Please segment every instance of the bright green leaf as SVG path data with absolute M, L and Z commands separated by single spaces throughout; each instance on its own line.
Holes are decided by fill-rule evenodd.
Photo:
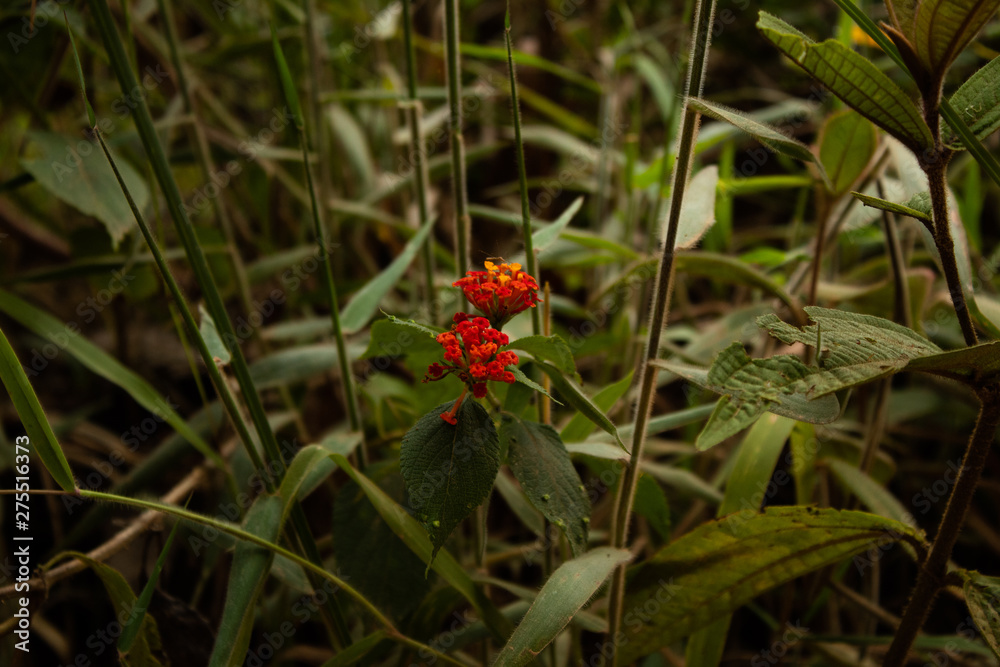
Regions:
M 548 362 L 564 374 L 572 378 L 578 378 L 572 351 L 566 342 L 559 335 L 547 336 L 535 335 L 512 340 L 507 347 L 514 350 L 519 350 L 527 352 L 540 361 Z
M 852 110 L 848 109 L 829 115 L 821 130 L 819 140 L 819 156 L 832 185 L 832 192 L 839 194 L 845 192 L 861 175 L 875 151 L 878 144 L 878 138 L 874 126 L 868 120 Z
M 952 96 L 949 100 L 953 108 L 965 122 L 978 140 L 983 141 L 994 133 L 1000 126 L 1000 57 L 997 57 L 973 74 Z M 945 144 L 954 149 L 963 149 L 964 145 L 951 126 L 946 123 L 942 127 L 942 138 Z

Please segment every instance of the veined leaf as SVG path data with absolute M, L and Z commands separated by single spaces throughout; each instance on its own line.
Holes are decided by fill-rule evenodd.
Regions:
M 926 224 L 933 224 L 932 217 L 926 213 L 906 205 L 890 202 L 883 199 L 858 192 L 851 192 L 851 195 L 860 201 L 866 206 L 890 212 L 915 218 Z
M 997 57 L 973 74 L 952 96 L 949 101 L 957 114 L 964 120 L 978 140 L 983 141 L 1000 128 L 1000 57 Z M 966 147 L 952 127 L 945 122 L 942 126 L 942 138 L 945 144 L 957 151 Z
M 658 360 L 651 362 L 699 385 L 723 395 L 695 443 L 699 450 L 705 450 L 748 427 L 767 411 L 792 418 L 813 423 L 828 423 L 836 419 L 840 412 L 838 400 L 832 396 L 823 396 L 814 401 L 803 395 L 803 383 L 817 374 L 817 369 L 807 366 L 793 355 L 782 355 L 764 359 L 750 359 L 740 342 L 735 342 L 719 354 L 709 371 L 670 361 Z
M 248 648 L 254 623 L 257 600 L 264 586 L 274 558 L 273 552 L 261 546 L 240 540 L 236 548 L 231 569 L 225 604 L 210 662 L 210 667 L 225 667 L 242 662 Z M 248 512 L 243 525 L 244 530 L 269 542 L 277 542 L 283 503 L 277 496 L 262 496 L 255 501 Z
M 874 126 L 857 112 L 848 109 L 829 115 L 822 128 L 819 140 L 819 152 L 820 160 L 825 168 L 834 193 L 841 193 L 847 190 L 861 175 L 875 151 L 878 139 Z
M 820 162 L 807 145 L 783 133 L 775 127 L 759 122 L 736 110 L 701 99 L 695 98 L 688 101 L 688 105 L 702 114 L 720 120 L 728 122 L 755 138 L 769 148 L 774 151 L 804 162 L 815 164 L 822 178 L 828 182 L 824 163 Z
M 601 547 L 563 564 L 550 576 L 494 663 L 494 667 L 519 667 L 534 661 L 538 655 L 572 619 L 604 582 L 615 568 L 631 560 L 631 555 L 627 550 Z
M 757 26 L 764 36 L 803 69 L 822 83 L 847 104 L 898 139 L 916 152 L 935 145 L 929 129 L 916 106 L 903 91 L 872 63 L 840 42 L 830 39 L 817 43 L 787 23 L 761 10 Z
M 511 367 L 511 371 L 515 379 L 517 384 L 526 386 L 532 390 L 538 392 L 547 397 L 556 403 L 562 406 L 562 403 L 550 395 L 543 386 L 538 384 L 529 377 L 518 367 Z M 521 400 L 516 394 L 513 400 Z
M 722 615 L 732 612 L 767 590 L 871 548 L 888 540 L 922 543 L 922 536 L 905 524 L 866 513 L 807 507 L 774 507 L 748 517 L 737 514 L 705 524 L 675 541 L 629 573 L 622 626 L 627 639 L 619 647 L 621 664 L 626 664 L 709 625 Z
M 535 335 L 512 340 L 507 347 L 510 349 L 521 350 L 529 353 L 537 360 L 549 363 L 566 375 L 575 379 L 579 378 L 576 369 L 572 351 L 566 342 L 559 335 L 547 336 Z
M 376 312 L 381 300 L 398 282 L 416 256 L 435 223 L 436 217 L 431 217 L 418 232 L 410 239 L 397 257 L 383 270 L 358 290 L 343 310 L 341 317 L 342 326 L 345 332 L 352 333 L 361 329 Z
M 508 464 L 531 502 L 551 523 L 559 527 L 565 534 L 576 557 L 586 551 L 590 517 L 590 502 L 584 486 L 559 435 L 551 426 L 523 420 L 516 415 L 504 414 L 500 429 L 500 438 L 507 443 Z
M 490 415 L 475 399 L 467 397 L 456 412 L 454 425 L 441 418 L 441 414 L 453 407 L 454 401 L 439 406 L 422 417 L 403 437 L 400 453 L 400 468 L 406 484 L 409 503 L 415 514 L 424 524 L 434 546 L 432 559 L 456 526 L 488 497 L 500 466 L 499 438 Z
M 1000 657 L 1000 606 L 997 601 L 1000 597 L 1000 578 L 984 576 L 974 571 L 962 571 L 961 574 L 965 580 L 963 588 L 970 613 L 983 638 L 997 656 Z
M 917 56 L 930 73 L 940 78 L 958 55 L 969 44 L 984 25 L 996 12 L 1000 4 L 1000 0 L 922 0 L 917 6 L 912 40 Z

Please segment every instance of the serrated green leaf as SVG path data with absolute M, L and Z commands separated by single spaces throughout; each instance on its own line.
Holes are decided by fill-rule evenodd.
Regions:
M 47 470 L 63 491 L 72 492 L 77 488 L 73 476 L 72 471 L 39 401 L 16 355 L 4 333 L 0 330 L 0 378 L 23 425 L 27 436 L 27 444 L 16 435 L 15 445 L 23 446 L 26 451 L 16 450 L 16 454 L 29 454 L 33 450 L 38 456 Z
M 850 194 L 867 206 L 894 213 L 911 217 L 927 224 L 933 224 L 932 217 L 927 213 L 915 208 L 902 204 L 893 203 L 880 198 L 871 196 L 861 193 L 852 191 Z
M 224 607 L 210 661 L 208 667 L 225 667 L 242 662 L 250 643 L 258 598 L 263 589 L 274 558 L 272 551 L 256 544 L 240 541 L 235 550 Z M 261 496 L 253 503 L 242 525 L 245 531 L 272 543 L 276 542 L 279 534 L 283 503 L 278 496 Z
M 432 216 L 417 233 L 406 244 L 401 252 L 388 266 L 356 292 L 341 313 L 342 328 L 348 333 L 356 332 L 365 326 L 378 309 L 379 303 L 386 294 L 398 284 L 402 276 L 419 252 L 428 235 L 436 222 L 436 218 Z
M 773 151 L 816 166 L 822 178 L 826 181 L 825 163 L 821 162 L 806 144 L 788 136 L 775 127 L 755 120 L 737 110 L 701 99 L 694 98 L 688 101 L 688 105 L 702 114 L 731 124 L 755 138 Z
M 452 425 L 441 418 L 441 414 L 453 407 L 454 401 L 439 406 L 425 415 L 404 435 L 400 452 L 400 468 L 406 483 L 409 505 L 425 527 L 434 546 L 433 557 L 457 525 L 487 498 L 499 469 L 499 438 L 491 417 L 480 404 L 468 396 L 455 413 L 456 424 Z
M 834 193 L 840 194 L 847 190 L 861 175 L 875 151 L 878 143 L 878 138 L 874 126 L 869 121 L 853 110 L 848 109 L 829 115 L 821 130 L 819 140 L 819 158 L 827 173 Z
M 951 97 L 949 101 L 955 111 L 965 122 L 978 140 L 983 141 L 1000 128 L 1000 57 L 996 57 L 973 74 Z M 965 149 L 964 145 L 950 124 L 944 123 L 942 127 L 942 141 L 952 149 Z
M 960 571 L 965 581 L 963 588 L 970 613 L 983 638 L 997 656 L 1000 657 L 1000 578 L 984 576 L 975 571 Z
M 1000 0 L 922 0 L 917 6 L 911 40 L 918 57 L 931 74 L 941 77 L 955 59 L 975 37 L 980 30 L 992 17 L 1000 6 Z
M 104 225 L 115 249 L 135 223 L 133 215 L 111 167 L 98 144 L 49 132 L 31 131 L 26 134 L 28 144 L 20 164 L 52 195 L 72 206 L 86 215 L 95 217 Z M 112 156 L 137 206 L 142 209 L 149 204 L 149 190 L 144 180 L 131 164 L 112 152 Z
M 538 366 L 550 377 L 552 386 L 557 390 L 567 403 L 615 438 L 616 441 L 622 449 L 626 449 L 615 426 L 602 410 L 597 407 L 591 399 L 584 394 L 580 387 L 566 377 L 561 370 L 545 362 L 538 361 Z
M 736 514 L 704 524 L 659 551 L 649 561 L 629 571 L 624 610 L 642 610 L 625 613 L 622 626 L 627 640 L 620 644 L 619 657 L 622 664 L 626 664 L 707 626 L 724 614 L 731 613 L 767 590 L 866 550 L 887 540 L 921 542 L 922 538 L 910 527 L 895 521 L 860 512 L 800 507 L 772 507 L 762 513 Z
M 630 561 L 632 557 L 628 550 L 600 547 L 561 565 L 548 579 L 522 620 L 498 655 L 493 667 L 519 667 L 533 661 L 538 655 L 570 621 L 606 580 L 615 568 Z
M 699 385 L 723 395 L 695 443 L 699 450 L 708 449 L 749 426 L 767 411 L 780 415 L 813 423 L 828 423 L 836 419 L 840 412 L 838 400 L 832 396 L 818 396 L 816 401 L 804 395 L 804 382 L 817 374 L 817 369 L 806 366 L 795 356 L 781 355 L 765 359 L 752 359 L 747 356 L 742 344 L 737 341 L 720 353 L 707 373 L 701 369 L 670 361 L 658 360 L 651 362 Z
M 559 435 L 551 426 L 523 420 L 516 415 L 504 414 L 500 429 L 500 438 L 506 442 L 508 453 L 507 462 L 532 504 L 553 524 L 562 529 L 570 544 L 575 557 L 586 551 L 590 516 L 590 502 L 584 486 Z
M 332 453 L 331 458 L 359 485 L 383 519 L 403 541 L 407 547 L 466 599 L 486 622 L 494 637 L 504 643 L 514 628 L 471 579 L 466 571 L 446 549 L 438 551 L 430 542 L 427 533 L 408 511 L 398 504 L 381 489 L 351 465 L 342 455 Z
M 578 378 L 572 351 L 567 343 L 559 335 L 547 336 L 535 335 L 512 340 L 507 347 L 509 349 L 525 351 L 540 361 L 548 362 L 564 374 L 572 378 Z
M 903 91 L 872 63 L 840 42 L 830 39 L 818 44 L 787 23 L 761 10 L 757 27 L 768 40 L 803 69 L 826 86 L 848 105 L 915 151 L 934 146 L 934 138 L 916 106 Z

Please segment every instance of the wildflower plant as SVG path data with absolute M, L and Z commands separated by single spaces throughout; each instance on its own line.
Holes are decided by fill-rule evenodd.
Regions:
M 512 397 L 545 390 L 517 368 L 522 359 L 512 348 L 528 351 L 539 368 L 558 375 L 576 375 L 567 344 L 556 336 L 535 336 L 513 341 L 500 329 L 515 316 L 539 304 L 537 281 L 516 263 L 485 263 L 485 271 L 471 271 L 454 283 L 481 315 L 456 312 L 449 330 L 436 332 L 417 324 L 441 346 L 439 359 L 429 363 L 423 381 L 428 384 L 454 375 L 463 385 L 458 397 L 431 410 L 415 424 L 403 438 L 400 456 L 402 473 L 408 487 L 410 507 L 427 528 L 436 553 L 457 525 L 487 498 L 505 456 L 529 498 L 552 523 L 564 531 L 575 553 L 585 551 L 590 505 L 580 479 L 557 432 L 551 426 L 524 420 Z M 508 385 L 505 405 L 490 390 L 497 384 Z M 568 368 L 545 363 L 560 359 L 570 359 Z M 478 401 L 488 398 L 495 410 L 492 415 Z

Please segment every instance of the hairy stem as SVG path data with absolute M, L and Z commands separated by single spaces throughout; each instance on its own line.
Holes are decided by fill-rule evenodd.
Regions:
M 661 336 L 669 309 L 673 286 L 675 248 L 681 208 L 692 162 L 700 115 L 686 105 L 690 97 L 700 95 L 704 85 L 716 0 L 697 0 L 694 16 L 691 53 L 685 89 L 685 106 L 681 124 L 666 235 L 654 288 L 653 304 L 645 352 L 640 361 L 637 374 L 640 391 L 635 410 L 635 420 L 630 461 L 623 475 L 617 496 L 612 529 L 612 546 L 622 548 L 626 546 L 630 519 L 653 400 L 656 390 L 657 368 L 648 363 L 658 357 Z M 609 599 L 609 636 L 612 649 L 610 662 L 613 667 L 618 664 L 617 639 L 621 628 L 625 582 L 625 567 L 621 566 L 614 571 Z
M 994 440 L 997 428 L 1000 423 L 1000 385 L 991 385 L 977 391 L 982 404 L 968 447 L 935 538 L 927 558 L 920 569 L 915 586 L 901 620 L 899 629 L 895 636 L 883 663 L 884 667 L 901 667 L 905 662 L 908 652 L 929 614 L 936 596 L 945 584 L 948 560 L 959 535 Z
M 457 0 L 444 0 L 445 16 L 445 45 L 448 92 L 450 139 L 451 148 L 454 209 L 456 232 L 456 259 L 458 276 L 462 278 L 469 267 L 469 240 L 471 220 L 468 210 L 465 152 L 462 128 L 461 70 L 460 66 L 458 13 Z

